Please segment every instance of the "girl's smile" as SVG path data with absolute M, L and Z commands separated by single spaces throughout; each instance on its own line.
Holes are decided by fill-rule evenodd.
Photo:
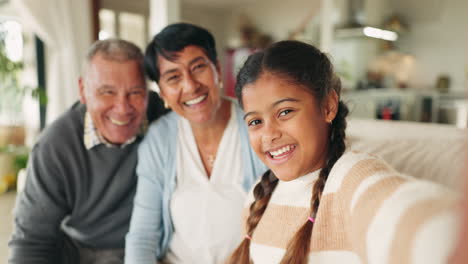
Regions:
M 325 162 L 329 130 L 327 120 L 332 119 L 335 113 L 329 110 L 333 100 L 326 100 L 325 104 L 318 104 L 313 94 L 302 86 L 266 72 L 255 82 L 247 85 L 243 88 L 242 98 L 245 114 L 244 118 L 248 128 L 251 143 L 257 154 L 279 179 L 289 181 L 323 167 Z

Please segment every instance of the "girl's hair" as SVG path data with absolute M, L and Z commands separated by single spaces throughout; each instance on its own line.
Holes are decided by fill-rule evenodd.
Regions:
M 326 55 L 313 46 L 297 41 L 282 41 L 274 44 L 262 52 L 251 55 L 237 75 L 236 95 L 242 106 L 242 89 L 247 85 L 255 82 L 263 73 L 270 73 L 302 86 L 313 94 L 319 104 L 323 103 L 329 93 L 334 91 L 339 97 L 341 89 L 340 79 L 335 75 L 332 64 Z M 346 122 L 345 118 L 348 113 L 348 108 L 343 102 L 339 101 L 337 114 L 330 126 L 330 133 L 325 166 L 321 169 L 318 179 L 313 186 L 310 204 L 311 215 L 314 219 L 319 207 L 324 187 L 330 171 L 335 163 L 345 151 L 345 134 Z M 250 213 L 246 225 L 246 237 L 229 259 L 229 263 L 250 263 L 249 249 L 250 245 L 250 239 L 265 210 L 273 192 L 278 182 L 278 178 L 271 171 L 267 171 L 262 177 L 261 181 L 254 187 L 254 196 L 255 200 L 250 207 Z M 306 263 L 309 254 L 311 237 L 314 223 L 307 220 L 296 233 L 289 243 L 281 263 L 285 264 L 296 263 Z

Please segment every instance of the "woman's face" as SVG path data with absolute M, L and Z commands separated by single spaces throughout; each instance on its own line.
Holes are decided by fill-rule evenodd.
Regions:
M 244 119 L 248 127 L 250 141 L 256 153 L 260 158 L 274 173 L 280 180 L 287 181 L 292 180 L 323 167 L 325 163 L 329 136 L 329 127 L 328 122 L 335 117 L 337 104 L 335 96 L 328 96 L 324 104 L 320 105 L 312 94 L 303 87 L 265 72 L 257 81 L 244 87 L 242 97 L 245 114 Z
M 176 60 L 170 61 L 161 56 L 157 58 L 160 71 L 160 77 L 159 84 L 161 96 L 176 113 L 194 123 L 203 123 L 212 120 L 220 106 L 221 98 L 220 96 L 219 81 L 220 72 L 218 67 L 210 61 L 204 50 L 197 46 L 190 45 L 186 47 L 181 51 L 176 53 Z

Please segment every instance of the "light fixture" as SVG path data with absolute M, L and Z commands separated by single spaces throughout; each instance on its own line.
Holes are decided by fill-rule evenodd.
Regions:
M 367 37 L 386 40 L 389 41 L 395 41 L 399 38 L 397 33 L 393 31 L 376 28 L 375 27 L 365 26 L 366 27 L 362 27 L 346 28 L 336 29 L 335 33 L 335 37 L 338 38 L 346 38 L 363 37 Z
M 395 32 L 387 30 L 385 30 L 373 27 L 372 27 L 367 26 L 363 28 L 363 32 L 365 36 L 381 39 L 391 41 L 396 41 L 398 38 L 398 34 Z

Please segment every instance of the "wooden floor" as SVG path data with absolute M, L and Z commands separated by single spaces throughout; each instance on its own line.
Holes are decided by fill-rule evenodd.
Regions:
M 12 191 L 6 193 L 0 194 L 0 263 L 7 263 L 8 251 L 8 246 L 7 246 L 13 227 L 13 209 L 16 197 L 16 192 Z

